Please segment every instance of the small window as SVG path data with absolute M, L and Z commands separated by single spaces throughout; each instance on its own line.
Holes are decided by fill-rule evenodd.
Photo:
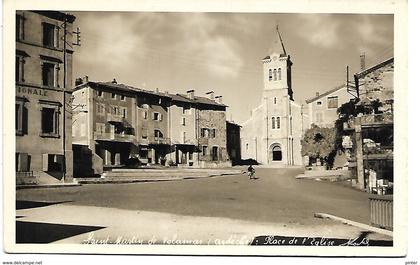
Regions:
M 272 117 L 272 129 L 275 129 L 275 117 Z
M 278 80 L 281 80 L 281 68 L 278 68 L 278 72 L 277 70 L 278 76 Z
M 47 47 L 58 47 L 58 27 L 55 26 L 55 25 L 47 23 L 43 23 L 43 45 Z
M 148 118 L 148 113 L 146 109 L 143 113 L 143 117 L 146 121 Z
M 202 146 L 202 152 L 205 157 L 208 153 L 208 147 L 206 146 Z
M 273 77 L 274 81 L 277 81 L 277 71 L 275 68 L 273 72 Z
M 183 143 L 187 142 L 186 141 L 186 132 L 182 132 L 182 135 Z
M 184 126 L 186 125 L 186 119 L 187 118 L 183 117 L 182 118 L 181 124 Z
M 274 97 L 274 104 L 277 104 L 277 97 Z
M 56 85 L 57 74 L 55 70 L 55 64 L 51 63 L 44 62 L 42 65 L 42 81 L 44 86 L 53 87 L 57 86 Z
M 246 150 L 248 150 L 249 146 L 248 142 L 247 144 L 246 142 Z
M 338 97 L 336 96 L 332 96 L 334 97 L 328 97 L 327 100 L 327 104 L 328 108 L 338 108 Z
M 269 69 L 269 81 L 272 81 L 273 76 L 272 75 L 272 69 Z
M 126 107 L 122 107 L 122 114 L 123 118 L 127 118 L 127 108 Z
M 154 137 L 157 138 L 163 138 L 163 133 L 159 130 L 154 130 Z
M 280 117 L 275 118 L 277 119 L 277 129 L 280 129 Z
M 317 101 L 316 104 L 318 105 L 322 105 L 322 101 Z
M 97 91 L 98 98 L 99 97 L 103 97 L 103 91 Z
M 112 99 L 116 99 L 116 94 L 114 93 L 111 94 Z
M 160 114 L 156 112 L 154 112 L 153 115 L 153 120 L 157 121 L 161 118 L 159 118 Z
M 121 101 L 125 101 L 125 96 L 123 95 L 120 96 L 121 100 Z

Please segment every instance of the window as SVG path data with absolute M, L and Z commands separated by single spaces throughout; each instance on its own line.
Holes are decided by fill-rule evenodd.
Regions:
M 327 104 L 328 108 L 338 108 L 338 97 L 336 96 L 332 96 L 334 97 L 328 97 L 327 100 Z
M 274 81 L 277 81 L 277 71 L 275 68 L 273 72 L 273 77 Z
M 122 114 L 123 118 L 127 118 L 127 108 L 125 107 L 120 108 L 122 109 Z
M 56 70 L 56 65 L 52 63 L 44 62 L 42 65 L 42 84 L 45 86 L 52 87 L 56 87 L 58 82 L 58 74 Z
M 272 79 L 272 69 L 269 69 L 269 81 L 273 80 Z
M 58 46 L 58 36 L 59 32 L 58 27 L 55 26 L 55 25 L 47 23 L 43 23 L 43 45 L 47 47 L 53 47 L 57 48 Z
M 193 160 L 193 154 L 194 153 L 190 152 L 188 154 L 189 159 L 188 157 L 189 160 Z
M 210 132 L 210 138 L 215 138 L 216 136 L 216 129 L 211 129 Z
M 125 101 L 125 96 L 123 95 L 120 96 L 121 100 L 121 101 Z
M 31 156 L 27 153 L 15 153 L 16 161 L 16 172 L 29 172 L 30 170 Z
M 160 120 L 159 115 L 160 117 L 160 113 L 154 112 L 153 115 L 153 120 L 157 121 Z
M 277 129 L 280 129 L 280 117 L 277 117 Z
M 212 159 L 213 161 L 217 161 L 219 156 L 218 155 L 219 151 L 218 153 L 218 148 L 217 146 L 213 146 L 212 149 Z
M 323 121 L 323 114 L 321 113 L 316 113 L 315 119 L 317 123 L 322 123 Z
M 202 152 L 203 156 L 206 156 L 208 153 L 208 149 L 207 151 L 208 147 L 206 146 L 202 146 Z
M 16 135 L 22 135 L 27 134 L 28 116 L 28 111 L 26 107 L 25 106 L 25 99 L 21 98 L 17 98 L 16 100 L 15 107 L 15 125 Z
M 96 104 L 97 108 L 97 114 L 100 115 L 104 115 L 105 113 L 105 105 L 101 103 L 98 103 Z
M 16 15 L 16 40 L 23 40 L 24 38 L 24 17 L 21 15 Z
M 146 121 L 148 118 L 148 113 L 146 109 L 143 113 L 143 117 Z
M 15 82 L 24 82 L 24 65 L 25 61 L 24 58 L 20 56 L 16 56 L 15 63 Z
M 191 109 L 188 107 L 183 107 L 183 114 L 190 114 L 191 113 Z
M 114 93 L 111 94 L 112 99 L 116 99 L 116 94 Z
M 105 133 L 105 124 L 103 123 L 96 123 L 96 132 L 101 134 L 104 133 Z
M 52 102 L 41 102 L 40 100 L 41 108 L 41 136 L 46 137 L 58 137 L 59 135 L 59 109 L 61 105 L 60 103 Z
M 248 142 L 247 144 L 246 142 L 246 150 L 248 150 L 249 146 Z
M 275 117 L 272 117 L 272 129 L 275 129 Z
M 163 138 L 163 133 L 159 130 L 155 129 L 157 130 L 154 130 L 154 137 L 157 138 Z
M 278 68 L 278 72 L 277 70 L 278 74 L 278 80 L 281 80 L 281 68 Z
M 182 135 L 183 143 L 187 142 L 186 141 L 186 132 L 182 132 Z
M 316 104 L 318 105 L 322 105 L 322 101 L 317 101 Z
M 278 98 L 274 97 L 274 104 L 277 104 L 277 99 Z
M 103 99 L 103 91 L 97 91 L 97 93 L 98 97 L 102 97 Z
M 181 124 L 184 126 L 186 125 L 186 119 L 187 118 L 183 117 L 182 118 Z

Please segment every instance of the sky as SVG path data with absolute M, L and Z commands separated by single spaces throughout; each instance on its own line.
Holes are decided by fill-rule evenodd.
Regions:
M 110 81 L 114 78 L 121 83 L 151 90 L 167 91 L 171 93 L 183 93 L 194 88 L 196 95 L 205 96 L 206 92 L 211 91 L 223 96 L 223 102 L 228 105 L 227 118 L 240 124 L 250 117 L 251 110 L 259 105 L 263 86 L 262 59 L 267 55 L 276 35 L 275 29 L 278 24 L 286 50 L 293 62 L 292 79 L 295 101 L 301 104 L 307 99 L 314 97 L 316 92 L 324 92 L 346 82 L 346 66 L 350 66 L 350 77 L 360 70 L 360 55 L 363 51 L 366 55 L 366 67 L 371 66 L 393 56 L 394 41 L 393 15 L 333 14 L 236 13 L 104 12 L 71 12 L 76 16 L 75 27 L 80 27 L 81 35 L 81 47 L 75 47 L 73 67 L 73 78 L 88 76 L 91 81 Z

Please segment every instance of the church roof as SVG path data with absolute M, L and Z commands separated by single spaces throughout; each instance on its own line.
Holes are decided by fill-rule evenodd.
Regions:
M 272 44 L 269 50 L 269 55 L 268 55 L 262 60 L 269 59 L 271 54 L 275 53 L 280 55 L 281 57 L 285 57 L 287 54 L 284 45 L 282 41 L 281 35 L 277 25 L 276 30 L 276 35 Z

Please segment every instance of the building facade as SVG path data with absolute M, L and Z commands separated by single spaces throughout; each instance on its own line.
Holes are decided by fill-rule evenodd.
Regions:
M 241 161 L 241 133 L 240 135 L 241 129 L 241 125 L 237 124 L 232 121 L 227 121 L 226 123 L 227 147 L 227 151 L 230 159 L 233 165 L 239 164 Z
M 28 181 L 38 183 L 64 181 L 72 181 L 73 174 L 72 145 L 71 131 L 72 127 L 72 113 L 71 106 L 72 94 L 71 85 L 72 75 L 72 59 L 73 49 L 67 45 L 65 52 L 63 38 L 66 31 L 67 42 L 72 42 L 72 34 L 75 16 L 56 11 L 16 11 L 16 58 L 15 65 L 16 99 L 15 123 L 16 133 L 16 161 L 17 183 Z
M 354 98 L 347 90 L 347 85 L 343 84 L 332 89 L 324 93 L 320 94 L 317 92 L 316 96 L 310 99 L 306 100 L 307 106 L 307 110 L 309 126 L 313 124 L 322 127 L 334 127 L 336 121 L 338 117 L 337 110 L 341 105 L 348 102 Z
M 107 168 L 146 165 L 205 167 L 222 166 L 228 159 L 226 153 L 226 124 L 225 114 L 226 106 L 211 99 L 195 96 L 192 89 L 187 95 L 163 93 L 158 91 L 151 91 L 117 83 L 115 79 L 111 82 L 93 82 L 86 79 L 78 79 L 73 95 L 73 106 L 74 110 L 73 125 L 73 148 L 75 156 L 74 163 L 78 176 L 100 174 Z M 203 128 L 218 128 L 213 130 L 214 134 L 201 137 L 199 133 Z M 206 147 L 202 148 L 204 140 L 213 150 L 217 150 L 216 155 L 207 151 Z
M 268 55 L 262 60 L 263 66 L 263 76 L 264 84 L 262 95 L 261 104 L 253 110 L 250 118 L 242 124 L 241 139 L 241 153 L 242 159 L 252 159 L 262 164 L 278 166 L 297 165 L 302 165 L 301 148 L 300 142 L 304 125 L 302 118 L 303 114 L 301 105 L 295 102 L 293 98 L 292 81 L 292 62 L 290 56 L 286 54 L 279 32 L 277 31 L 276 39 Z
M 356 87 L 361 103 L 372 108 L 372 113 L 361 115 L 348 121 L 347 129 L 353 140 L 352 164 L 351 168 L 358 187 L 367 191 L 380 194 L 393 192 L 393 188 L 394 176 L 393 177 L 394 129 L 393 105 L 394 85 L 393 81 L 394 71 L 394 58 L 391 58 L 355 74 L 355 81 Z

